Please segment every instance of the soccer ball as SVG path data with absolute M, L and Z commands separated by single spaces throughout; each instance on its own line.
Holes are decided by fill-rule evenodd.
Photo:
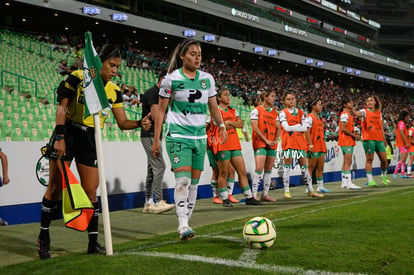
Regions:
M 246 242 L 250 248 L 260 249 L 263 248 L 268 248 L 272 246 L 277 236 L 276 229 L 273 223 L 268 218 L 264 217 L 255 217 L 246 222 L 243 229 L 243 237 Z

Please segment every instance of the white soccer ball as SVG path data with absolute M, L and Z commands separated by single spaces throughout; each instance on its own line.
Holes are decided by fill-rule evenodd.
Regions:
M 264 217 L 255 217 L 246 222 L 243 229 L 243 237 L 246 242 L 250 248 L 258 249 L 271 247 L 276 239 L 277 234 L 276 229 L 273 223 L 268 218 Z

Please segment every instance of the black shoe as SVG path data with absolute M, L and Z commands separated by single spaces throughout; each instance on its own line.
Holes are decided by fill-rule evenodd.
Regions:
M 106 254 L 106 250 L 105 247 L 102 246 L 97 242 L 93 243 L 89 243 L 88 245 L 88 249 L 87 253 L 90 254 Z
M 38 240 L 38 254 L 40 259 L 42 260 L 46 260 L 50 258 L 51 258 L 50 249 L 50 240 L 49 242 L 41 241 L 39 238 Z
M 250 198 L 246 198 L 246 205 L 262 205 L 262 203 L 254 198 L 254 197 Z
M 233 206 L 230 200 L 228 199 L 224 199 L 226 200 L 223 200 L 222 206 L 225 207 L 233 207 Z

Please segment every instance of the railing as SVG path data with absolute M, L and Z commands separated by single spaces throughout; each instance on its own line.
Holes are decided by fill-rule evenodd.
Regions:
M 22 87 L 21 83 L 23 79 L 28 80 L 26 81 L 32 82 L 34 83 L 34 87 L 35 95 L 33 96 L 37 97 L 38 95 L 37 81 L 33 79 L 23 76 L 19 74 L 14 73 L 6 70 L 2 70 L 1 73 L 0 83 L 1 87 L 4 87 L 5 81 L 5 75 L 8 74 L 17 77 L 17 89 L 20 93 L 22 91 Z

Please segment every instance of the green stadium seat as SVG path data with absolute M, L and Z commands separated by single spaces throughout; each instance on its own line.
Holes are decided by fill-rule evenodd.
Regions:
M 12 132 L 11 139 L 13 141 L 25 141 L 25 137 L 22 133 L 20 128 L 15 128 L 15 131 Z
M 32 130 L 30 131 L 28 136 L 30 141 L 40 141 L 42 140 L 42 136 L 39 134 L 37 129 L 36 128 L 32 128 Z

